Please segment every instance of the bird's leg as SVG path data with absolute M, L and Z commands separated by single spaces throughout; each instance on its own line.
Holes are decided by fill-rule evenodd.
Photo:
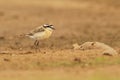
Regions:
M 39 47 L 39 41 L 37 41 L 36 46 Z
M 39 41 L 37 41 L 36 46 L 37 44 L 37 48 L 40 52 L 41 50 L 40 51 Z
M 34 45 L 35 46 L 37 41 L 38 40 L 35 40 Z
M 39 41 L 35 40 L 34 44 L 34 48 L 37 48 L 37 42 Z
M 36 51 L 39 50 L 40 52 L 39 45 L 39 41 L 37 39 L 34 43 L 34 47 L 35 45 L 34 49 L 35 47 Z

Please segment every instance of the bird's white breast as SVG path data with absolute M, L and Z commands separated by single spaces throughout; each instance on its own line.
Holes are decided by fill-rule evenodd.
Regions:
M 46 39 L 50 37 L 53 31 L 48 29 L 44 30 L 46 31 L 35 33 L 33 36 L 34 39 L 41 40 Z

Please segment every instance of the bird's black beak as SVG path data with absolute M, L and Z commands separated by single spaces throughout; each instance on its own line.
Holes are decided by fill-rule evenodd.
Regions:
M 54 25 L 50 25 L 50 28 L 54 30 L 56 29 L 52 26 Z
M 54 30 L 56 29 L 54 27 L 50 27 Z

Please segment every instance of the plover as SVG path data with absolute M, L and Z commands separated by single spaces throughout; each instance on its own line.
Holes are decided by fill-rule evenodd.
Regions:
M 31 31 L 27 34 L 25 35 L 34 40 L 35 40 L 34 45 L 37 49 L 39 45 L 39 41 L 42 40 L 48 39 L 52 34 L 52 32 L 56 29 L 52 26 L 54 25 L 47 24 L 43 24 L 45 25 L 42 25 Z

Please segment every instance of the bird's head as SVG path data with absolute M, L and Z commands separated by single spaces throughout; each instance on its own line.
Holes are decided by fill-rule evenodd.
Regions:
M 50 24 L 44 24 L 43 27 L 47 29 L 55 30 L 54 26 Z

